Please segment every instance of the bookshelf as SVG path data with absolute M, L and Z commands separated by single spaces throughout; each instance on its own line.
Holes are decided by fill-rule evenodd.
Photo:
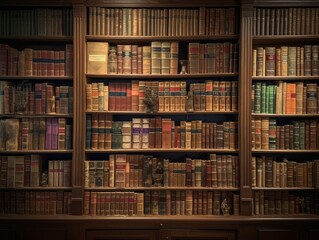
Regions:
M 201 7 L 184 8 L 165 6 L 147 8 L 98 7 L 89 5 L 87 10 L 88 14 L 88 34 L 85 38 L 87 43 L 87 67 L 93 54 L 110 58 L 106 64 L 111 65 L 111 55 L 95 51 L 94 47 L 95 43 L 106 49 L 115 49 L 117 69 L 113 75 L 109 69 L 101 68 L 103 72 L 87 72 L 86 100 L 87 136 L 85 155 L 85 185 L 97 186 L 97 188 L 85 188 L 84 215 L 91 215 L 110 215 L 123 215 L 118 209 L 110 213 L 107 206 L 98 211 L 101 200 L 111 199 L 110 210 L 114 204 L 112 199 L 121 198 L 125 195 L 130 195 L 129 191 L 134 191 L 137 206 L 135 212 L 127 215 L 146 216 L 150 214 L 161 215 L 192 214 L 193 201 L 205 201 L 205 212 L 197 213 L 197 203 L 194 215 L 213 215 L 213 195 L 217 194 L 214 199 L 219 199 L 223 193 L 223 200 L 233 202 L 232 193 L 236 194 L 236 202 L 233 207 L 239 206 L 239 179 L 235 175 L 237 188 L 230 188 L 226 184 L 218 188 L 208 188 L 210 192 L 204 191 L 205 188 L 195 187 L 191 175 L 187 177 L 186 168 L 195 168 L 195 159 L 207 159 L 207 154 L 218 156 L 220 165 L 225 156 L 238 159 L 237 134 L 232 134 L 232 147 L 209 145 L 211 141 L 217 141 L 212 121 L 221 124 L 229 119 L 234 127 L 238 114 L 238 101 L 236 86 L 238 86 L 238 31 L 234 21 L 238 16 L 236 6 L 215 8 Z M 222 24 L 227 25 L 227 33 L 221 26 L 220 33 L 208 34 L 211 21 L 205 14 L 214 14 L 218 22 L 222 14 L 230 14 L 229 21 L 223 20 Z M 194 22 L 197 27 L 201 18 L 205 21 L 208 29 L 204 30 L 204 21 L 199 28 L 190 26 L 179 32 L 166 21 Z M 98 168 L 96 164 L 106 164 L 110 175 L 99 175 L 103 181 L 112 182 L 107 186 L 103 185 L 102 191 L 97 185 Z M 115 130 L 114 126 L 117 122 L 123 124 L 120 131 L 129 133 L 129 141 L 120 135 L 120 146 L 115 146 Z M 101 120 L 107 128 L 111 127 L 111 135 L 104 138 L 109 140 L 108 146 L 100 142 L 104 137 L 99 132 Z M 124 183 L 120 183 L 120 175 L 114 175 L 113 171 L 120 173 L 120 156 L 125 158 L 126 170 Z M 224 91 L 225 81 L 229 88 L 224 100 L 214 97 L 209 91 Z M 154 112 L 150 111 L 143 99 L 155 96 L 157 101 Z M 181 70 L 180 59 L 188 59 L 187 74 L 178 74 Z M 228 51 L 229 57 L 219 62 L 217 50 Z M 156 174 L 154 167 L 164 161 L 164 168 L 160 174 Z M 142 18 L 141 26 L 134 20 L 126 22 L 123 18 L 135 18 L 135 16 Z M 186 135 L 182 136 L 182 124 L 193 129 Z M 112 11 L 115 15 L 114 26 L 101 27 L 108 25 L 108 18 L 112 18 Z M 153 33 L 149 33 L 148 24 L 156 26 L 161 21 L 160 29 L 155 28 Z M 209 47 L 212 51 L 212 61 L 199 51 L 209 51 Z M 186 99 L 189 94 L 195 94 L 199 97 L 189 97 L 192 107 L 188 109 Z M 110 16 L 106 13 L 106 22 L 95 12 L 110 12 Z M 200 160 L 200 166 L 210 165 L 210 160 Z M 214 215 L 222 215 L 217 203 Z M 214 64 L 213 70 L 204 69 L 204 65 Z M 209 174 L 206 170 L 200 170 L 197 176 Z M 119 185 L 124 184 L 123 193 L 117 191 Z M 200 124 L 208 132 L 199 128 L 195 130 L 196 124 Z M 177 173 L 177 164 L 182 169 L 179 177 Z M 216 68 L 225 62 L 225 70 Z M 146 96 L 148 90 L 153 91 L 150 97 Z M 139 156 L 139 160 L 135 164 L 133 159 Z M 169 129 L 164 133 L 165 123 Z M 154 184 L 158 187 L 144 188 Z M 186 158 L 190 163 L 189 167 L 186 166 Z M 124 124 L 128 125 L 128 130 L 124 130 Z M 156 54 L 160 54 L 158 60 L 155 59 Z M 235 209 L 235 214 L 239 214 L 239 209 Z M 120 52 L 123 47 L 123 60 Z M 157 178 L 166 178 L 158 182 Z M 218 181 L 223 181 L 220 174 Z M 126 53 L 128 47 L 133 49 Z M 234 173 L 240 168 L 236 159 L 238 165 Z M 104 155 L 100 153 L 108 154 L 109 159 Z M 140 169 L 135 173 L 136 166 Z M 130 29 L 126 24 L 132 24 Z M 134 89 L 139 89 L 137 95 Z M 169 53 L 167 59 L 166 49 Z M 129 60 L 128 70 L 126 65 Z M 197 69 L 192 70 L 197 64 Z M 192 56 L 192 50 L 196 56 Z M 155 66 L 159 63 L 159 69 Z M 134 174 L 138 174 L 137 180 Z
M 1 137 L 1 192 L 0 201 L 1 214 L 42 215 L 71 214 L 71 200 L 72 187 L 71 183 L 72 161 L 72 137 L 73 115 L 72 105 L 73 93 L 73 62 L 72 9 L 70 5 L 64 7 L 50 6 L 17 7 L 7 6 L 1 9 L 1 32 L 0 36 L 1 60 L 1 75 L 0 79 L 1 91 L 0 105 Z
M 319 9 L 319 0 L 300 1 L 256 0 L 225 0 L 221 2 L 205 0 L 198 2 L 187 0 L 168 1 L 128 0 L 52 0 L 42 1 L 2 0 L 0 16 L 4 18 L 3 12 L 14 10 L 55 9 L 68 9 L 71 13 L 69 34 L 58 36 L 54 33 L 49 36 L 30 34 L 0 36 L 0 74 L 2 70 L 2 45 L 7 45 L 20 51 L 24 49 L 63 51 L 66 45 L 72 45 L 73 57 L 73 74 L 60 76 L 31 76 L 21 75 L 0 76 L 0 81 L 15 87 L 26 81 L 32 90 L 39 84 L 73 87 L 72 111 L 65 113 L 42 112 L 34 113 L 0 112 L 0 122 L 9 119 L 27 122 L 44 120 L 63 119 L 71 126 L 72 147 L 65 149 L 26 149 L 10 150 L 0 149 L 0 172 L 2 185 L 4 173 L 3 163 L 9 158 L 40 157 L 42 171 L 49 168 L 49 162 L 72 162 L 68 186 L 0 186 L 0 236 L 6 239 L 139 239 L 281 239 L 318 239 L 318 180 L 308 181 L 311 167 L 315 179 L 319 149 L 313 145 L 318 142 L 318 132 L 312 146 L 297 147 L 292 138 L 273 149 L 273 142 L 268 142 L 268 147 L 261 147 L 263 130 L 260 125 L 260 149 L 253 148 L 252 137 L 256 142 L 256 120 L 276 121 L 276 127 L 283 129 L 295 124 L 304 125 L 310 135 L 310 123 L 315 122 L 318 130 L 318 112 L 304 111 L 304 105 L 293 113 L 277 112 L 274 99 L 272 110 L 255 111 L 255 102 L 251 94 L 257 95 L 252 87 L 261 84 L 276 89 L 281 83 L 295 85 L 303 83 L 303 87 L 318 85 L 319 76 L 315 74 L 297 74 L 289 76 L 266 76 L 266 71 L 259 76 L 252 71 L 258 67 L 254 51 L 258 48 L 279 48 L 283 46 L 299 48 L 318 45 L 318 25 L 314 25 L 314 31 L 297 34 L 265 35 L 256 35 L 254 9 L 277 9 L 300 8 Z M 102 73 L 87 72 L 88 43 L 108 44 L 108 50 L 102 53 L 102 58 L 108 59 L 110 47 L 126 46 L 148 47 L 152 49 L 152 44 L 165 43 L 179 43 L 174 71 L 164 74 L 160 72 L 153 74 L 151 67 L 144 72 L 137 52 L 137 67 L 126 73 L 108 73 L 108 68 Z M 176 128 L 187 122 L 194 126 L 193 139 L 191 130 L 190 145 L 200 139 L 203 144 L 187 148 L 172 140 L 176 132 L 170 135 L 171 145 L 163 147 L 142 145 L 135 148 L 112 147 L 112 136 L 105 137 L 111 130 L 110 123 L 132 122 L 137 119 L 155 121 L 160 118 L 161 128 L 164 120 Z M 217 47 L 236 45 L 232 55 L 235 62 L 225 71 L 208 70 L 205 54 L 199 53 L 199 71 L 187 68 L 188 74 L 181 74 L 181 60 L 194 61 L 188 57 L 190 43 L 201 51 L 209 46 Z M 144 90 L 151 83 L 157 83 L 155 89 L 159 90 L 161 84 L 166 82 L 177 84 L 164 93 L 164 109 L 148 112 L 143 100 L 133 107 L 132 102 L 122 99 L 110 109 L 110 92 L 117 97 L 132 95 L 132 83 Z M 237 97 L 235 106 L 229 105 L 216 108 L 202 104 L 202 97 L 211 93 L 205 89 L 215 82 L 231 83 L 231 93 Z M 204 25 L 209 27 L 194 29 L 201 21 L 199 15 L 208 12 L 212 15 L 234 7 L 236 14 L 235 31 L 214 33 L 221 22 L 205 20 Z M 229 122 L 238 124 L 233 147 L 222 147 L 212 144 L 218 138 L 203 138 L 215 127 L 228 127 Z M 108 87 L 107 108 L 98 107 L 103 93 L 94 89 L 94 109 L 88 98 L 88 85 Z M 153 175 L 153 167 L 142 169 L 147 158 L 151 158 L 155 165 L 163 160 L 173 172 L 171 179 L 164 175 L 168 170 Z M 287 168 L 287 177 L 272 173 L 272 185 L 265 179 L 271 173 L 265 162 L 271 162 L 276 169 Z M 137 32 L 133 33 L 133 24 L 137 8 L 137 18 L 143 10 L 149 21 L 137 21 Z M 224 216 L 220 208 L 224 199 L 228 200 L 232 207 L 230 216 Z M 127 23 L 131 9 L 132 29 L 123 30 L 123 9 L 125 8 Z M 196 110 L 194 104 L 194 83 L 197 96 L 198 86 L 205 85 L 200 91 Z M 165 104 L 165 93 L 170 97 L 175 96 L 175 110 L 171 110 L 170 100 Z M 88 140 L 88 127 L 95 136 L 94 149 Z M 200 164 L 191 178 L 186 166 Z M 193 91 L 193 103 L 186 109 L 188 93 Z M 299 169 L 299 175 L 288 173 L 288 165 Z M 218 163 L 222 174 L 212 180 L 213 170 L 218 168 Z M 50 197 L 60 202 L 55 204 L 56 210 L 48 205 Z M 132 60 L 136 55 L 129 51 L 124 55 Z M 185 107 L 176 107 L 176 101 L 185 101 Z M 157 177 L 156 187 L 146 180 Z M 100 18 L 104 11 L 109 11 L 105 22 Z M 4 30 L 3 26 L 9 22 L 0 21 L 0 33 Z M 105 30 L 112 27 L 112 34 L 103 33 L 103 25 Z M 113 166 L 113 173 L 113 184 L 110 184 L 110 171 Z M 92 131 L 92 118 L 99 120 Z M 275 99 L 268 91 L 263 101 L 270 98 Z M 146 136 L 146 130 L 139 133 L 141 139 Z M 186 83 L 183 91 L 178 83 Z M 126 181 L 117 181 L 121 175 Z M 161 140 L 161 145 L 169 142 Z M 122 89 L 122 82 L 127 85 Z M 212 171 L 205 171 L 204 166 Z M 167 24 L 159 24 L 162 20 Z M 125 207 L 119 207 L 124 202 Z
M 295 215 L 300 214 L 312 215 L 317 213 L 318 208 L 317 203 L 318 199 L 317 182 L 317 158 L 318 146 L 316 146 L 318 113 L 317 107 L 318 83 L 317 61 L 316 52 L 318 36 L 318 30 L 314 25 L 314 16 L 310 13 L 318 11 L 317 6 L 310 7 L 295 5 L 289 6 L 277 6 L 271 7 L 266 5 L 258 4 L 254 7 L 252 43 L 253 54 L 251 111 L 252 123 L 252 187 L 254 202 L 254 215 L 266 216 L 271 215 L 279 217 L 283 214 Z M 292 99 L 289 87 L 295 88 Z M 276 19 L 284 19 L 279 23 Z M 305 16 L 306 11 L 311 15 Z M 313 126 L 311 131 L 309 124 Z M 314 90 L 312 95 L 312 86 Z

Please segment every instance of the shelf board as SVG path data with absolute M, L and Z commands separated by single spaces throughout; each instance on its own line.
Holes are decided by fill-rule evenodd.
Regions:
M 319 76 L 253 76 L 252 79 L 254 81 L 314 81 L 319 80 Z
M 67 80 L 73 81 L 73 76 L 0 76 L 0 80 L 39 80 L 43 81 L 48 80 L 54 80 L 69 81 Z
M 239 38 L 239 34 L 235 34 L 233 35 L 209 35 L 187 36 L 109 36 L 91 35 L 87 35 L 86 37 L 86 41 L 90 41 L 92 42 L 96 41 L 101 42 L 108 42 L 112 44 L 123 44 L 142 43 L 154 41 L 177 41 L 181 42 L 204 41 L 210 41 L 208 42 L 217 41 L 232 41 L 236 40 L 236 42 Z
M 16 150 L 12 151 L 6 150 L 2 150 L 4 151 L 0 151 L 0 154 L 60 154 L 71 153 L 74 151 L 70 150 Z
M 25 191 L 30 190 L 72 190 L 72 187 L 14 187 L 10 188 L 2 187 L 0 189 L 1 191 L 10 190 L 21 190 Z
M 239 191 L 239 188 L 227 187 L 222 187 L 218 188 L 214 187 L 126 187 L 122 188 L 112 187 L 101 187 L 97 188 L 86 188 L 83 190 L 90 191 L 138 191 L 157 190 L 197 190 L 195 191 L 202 190 L 207 190 L 212 191 L 210 190 L 219 191 Z
M 87 74 L 85 75 L 89 78 L 93 78 L 100 79 L 102 78 L 107 79 L 114 79 L 116 80 L 121 79 L 183 79 L 204 78 L 214 78 L 218 77 L 222 78 L 227 77 L 237 77 L 239 73 L 203 73 L 201 74 Z
M 304 153 L 308 154 L 319 153 L 319 150 L 295 150 L 283 149 L 281 150 L 252 150 L 252 153 L 261 153 L 268 154 L 266 153 L 271 154 L 306 154 Z
M 293 117 L 304 118 L 308 118 L 319 117 L 319 114 L 260 114 L 252 113 L 251 115 L 254 117 L 271 117 L 286 118 Z
M 299 191 L 306 191 L 315 190 L 315 188 L 313 187 L 252 187 L 252 190 L 257 190 L 274 191 L 294 191 L 292 190 Z
M 319 36 L 317 35 L 265 35 L 261 36 L 253 36 L 252 39 L 253 45 L 268 44 L 269 44 L 273 45 L 278 43 L 291 44 L 301 43 L 305 44 L 305 42 L 316 42 L 319 40 Z
M 118 152 L 125 153 L 143 153 L 162 152 L 198 152 L 221 153 L 237 153 L 238 151 L 238 149 L 178 149 L 170 148 L 172 149 L 153 148 L 149 148 L 147 149 L 99 149 L 95 150 L 89 149 L 85 149 L 86 153 L 120 153 Z
M 233 115 L 238 114 L 238 111 L 217 112 L 207 111 L 192 111 L 194 112 L 180 111 L 160 112 L 150 113 L 146 112 L 132 111 L 86 111 L 86 113 L 91 114 L 97 114 L 95 113 L 102 114 L 107 114 L 126 115 L 198 115 L 202 114 L 209 115 Z
M 73 37 L 71 36 L 0 36 L 0 42 L 8 41 L 13 42 L 11 41 L 28 42 L 39 42 L 44 43 L 42 42 L 49 43 L 57 43 L 55 42 L 64 43 L 72 43 L 73 41 Z
M 68 114 L 35 114 L 31 115 L 27 114 L 0 114 L 0 118 L 50 118 L 57 117 L 72 118 L 73 116 L 74 115 Z

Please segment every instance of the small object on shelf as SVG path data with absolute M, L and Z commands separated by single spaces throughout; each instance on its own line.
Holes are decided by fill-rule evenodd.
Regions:
M 49 172 L 45 171 L 41 174 L 41 180 L 40 184 L 43 188 L 44 187 L 48 186 L 48 173 Z
M 188 63 L 188 60 L 180 60 L 181 67 L 181 71 L 180 74 L 188 74 L 187 69 L 188 65 L 187 67 Z
M 109 55 L 108 60 L 109 58 L 109 66 L 108 73 L 111 74 L 117 74 L 117 61 L 116 48 L 114 47 L 110 47 Z
M 224 216 L 230 216 L 230 206 L 228 202 L 227 198 L 225 198 L 222 203 L 221 205 L 221 209 Z
M 145 90 L 145 96 L 144 103 L 146 107 L 146 111 L 149 113 L 152 113 L 157 112 L 158 100 L 158 92 L 156 91 L 151 87 L 146 87 Z
M 193 92 L 191 91 L 189 91 L 187 95 L 186 106 L 186 111 L 189 112 L 193 112 L 194 110 L 194 105 L 193 96 Z
M 28 92 L 25 86 L 26 81 L 22 81 L 22 82 L 18 84 L 16 88 L 16 92 L 15 97 L 16 95 L 15 106 L 15 112 L 18 114 L 23 114 L 26 110 L 28 102 Z

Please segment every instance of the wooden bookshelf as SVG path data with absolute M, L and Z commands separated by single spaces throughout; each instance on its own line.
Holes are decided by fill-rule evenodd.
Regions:
M 267 113 L 263 114 L 252 113 L 252 116 L 255 117 L 267 117 L 284 118 L 318 118 L 319 116 L 319 114 L 265 114 Z
M 86 153 L 120 153 L 118 152 L 125 153 L 150 153 L 155 152 L 166 153 L 170 152 L 175 153 L 173 152 L 180 153 L 190 152 L 199 153 L 205 152 L 208 153 L 236 153 L 239 151 L 235 149 L 234 150 L 230 149 L 178 149 L 170 148 L 172 149 L 153 148 L 149 148 L 147 149 L 99 149 L 95 150 L 91 149 L 85 149 Z
M 226 112 L 218 111 L 215 112 L 211 111 L 194 111 L 190 112 L 184 111 L 177 111 L 159 112 L 149 113 L 149 112 L 129 111 L 86 111 L 86 113 L 91 114 L 97 114 L 95 113 L 102 114 L 107 114 L 126 115 L 234 115 L 238 114 L 238 111 L 224 111 Z
M 270 191 L 312 191 L 316 189 L 313 187 L 252 187 L 253 190 L 257 190 Z
M 116 74 L 112 75 L 92 74 L 86 74 L 87 78 L 98 79 L 108 79 L 112 80 L 125 79 L 190 79 L 195 81 L 197 80 L 193 78 L 231 78 L 236 77 L 239 75 L 236 73 L 205 73 L 201 74 L 171 74 L 167 75 L 161 74 Z

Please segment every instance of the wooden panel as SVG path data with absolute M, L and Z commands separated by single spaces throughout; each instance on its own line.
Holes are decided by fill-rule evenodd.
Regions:
M 177 240 L 218 240 L 232 240 L 236 239 L 236 233 L 235 231 L 231 231 L 213 230 L 212 231 L 206 230 L 167 230 L 165 231 L 164 231 L 162 235 L 163 235 L 162 239 Z
M 67 236 L 67 229 L 61 228 L 53 228 L 55 227 L 49 228 L 45 226 L 42 225 L 38 227 L 27 227 L 23 233 L 23 239 L 26 240 L 34 240 L 38 239 L 53 240 L 64 240 L 68 239 Z
M 295 240 L 299 240 L 299 234 L 297 230 L 295 229 L 274 229 L 271 228 L 267 229 L 258 229 L 258 240 L 262 240 L 277 239 L 284 239 Z
M 15 234 L 14 230 L 10 229 L 2 228 L 0 228 L 0 234 L 1 240 L 11 240 L 15 239 Z
M 85 239 L 88 240 L 154 240 L 158 239 L 158 231 L 148 230 L 100 230 L 102 231 L 95 230 L 91 230 L 93 231 L 88 231 L 87 230 Z
M 319 229 L 310 229 L 308 233 L 308 240 L 318 240 L 319 238 Z

